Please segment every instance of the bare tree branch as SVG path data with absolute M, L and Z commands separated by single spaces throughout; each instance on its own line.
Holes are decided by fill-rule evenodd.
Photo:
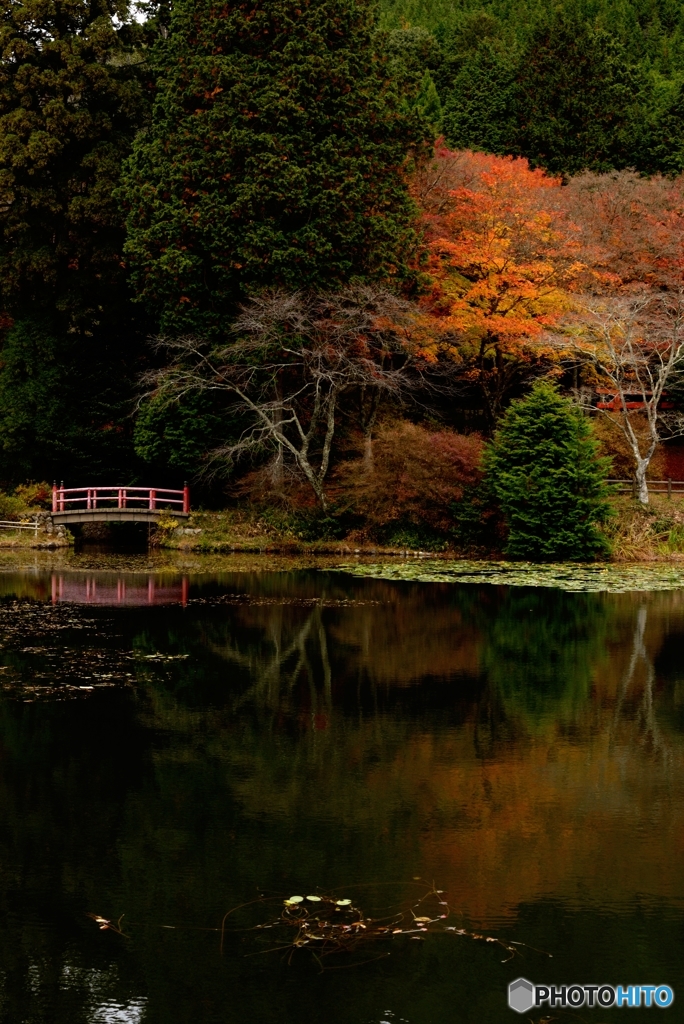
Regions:
M 248 423 L 240 437 L 209 452 L 208 464 L 214 472 L 250 452 L 272 448 L 279 462 L 286 451 L 311 486 L 321 507 L 328 508 L 324 485 L 329 468 L 336 423 L 336 412 L 342 395 L 356 391 L 373 396 L 370 430 L 382 395 L 400 398 L 422 382 L 423 370 L 417 357 L 414 336 L 423 317 L 414 306 L 384 289 L 365 286 L 325 295 L 278 292 L 265 293 L 244 307 L 231 328 L 231 342 L 215 347 L 197 337 L 157 338 L 153 346 L 167 357 L 167 366 L 148 372 L 142 380 L 148 396 L 165 403 L 177 401 L 192 391 L 230 393 L 237 408 L 248 415 Z
M 593 368 L 598 383 L 619 403 L 619 423 L 634 457 L 635 467 L 635 488 L 640 501 L 647 505 L 649 500 L 646 472 L 658 444 L 665 437 L 684 435 L 684 417 L 663 407 L 667 386 L 671 387 L 684 371 L 684 291 L 680 288 L 667 291 L 644 288 L 630 295 L 608 298 L 586 297 L 578 303 L 579 313 L 574 332 L 574 349 L 580 361 Z M 637 416 L 646 424 L 646 439 L 637 427 Z

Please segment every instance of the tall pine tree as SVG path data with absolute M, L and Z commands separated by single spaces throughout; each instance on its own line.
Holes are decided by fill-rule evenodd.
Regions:
M 411 148 L 421 143 L 420 116 L 403 110 L 375 46 L 373 17 L 365 0 L 251 0 L 218 4 L 211 0 L 177 0 L 169 39 L 163 47 L 160 85 L 152 126 L 137 139 L 120 195 L 129 207 L 127 255 L 136 289 L 158 315 L 163 331 L 220 333 L 239 301 L 253 290 L 266 286 L 330 288 L 348 280 L 404 274 L 413 247 L 412 210 L 401 168 Z

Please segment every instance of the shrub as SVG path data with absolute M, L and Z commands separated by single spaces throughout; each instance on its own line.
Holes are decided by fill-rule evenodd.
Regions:
M 22 499 L 4 492 L 0 492 L 0 521 L 19 521 L 23 516 L 27 514 L 27 508 Z
M 450 536 L 453 531 L 453 504 L 461 500 L 466 487 L 474 485 L 480 476 L 479 466 L 484 444 L 478 435 L 460 435 L 448 430 L 433 430 L 406 421 L 382 425 L 373 444 L 373 468 L 369 471 L 362 460 L 347 463 L 339 473 L 338 479 L 351 502 L 355 513 L 364 517 L 367 530 L 379 539 L 411 546 L 435 547 L 436 536 Z
M 15 495 L 22 503 L 31 508 L 51 509 L 52 505 L 52 487 L 47 481 L 33 482 L 17 486 L 15 490 Z
M 513 402 L 503 417 L 485 456 L 484 464 L 488 480 L 501 505 L 509 531 L 506 553 L 511 557 L 535 560 L 587 560 L 607 552 L 607 541 L 597 527 L 610 516 L 605 480 L 611 460 L 598 456 L 598 445 L 589 423 L 575 406 L 559 394 L 555 386 L 546 382 L 538 382 L 527 398 Z

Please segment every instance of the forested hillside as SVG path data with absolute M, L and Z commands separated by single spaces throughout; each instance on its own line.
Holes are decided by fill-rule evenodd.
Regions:
M 555 172 L 570 174 L 585 169 L 632 167 L 648 172 L 678 173 L 683 167 L 684 81 L 684 12 L 680 4 L 664 0 L 642 3 L 625 0 L 600 0 L 552 5 L 532 0 L 492 0 L 491 4 L 468 0 L 457 5 L 440 0 L 383 0 L 380 21 L 389 34 L 398 69 L 409 64 L 414 78 L 418 67 L 432 79 L 440 102 L 441 127 L 450 146 L 482 148 L 491 152 L 520 154 Z
M 99 482 L 203 480 L 207 499 L 318 508 L 333 533 L 365 525 L 385 534 L 410 521 L 444 535 L 458 518 L 466 534 L 477 519 L 496 524 L 495 490 L 480 490 L 483 445 L 495 437 L 511 405 L 544 377 L 550 411 L 560 399 L 615 412 L 600 441 L 614 472 L 634 472 L 647 501 L 646 475 L 678 413 L 684 352 L 679 329 L 684 230 L 684 48 L 680 7 L 670 3 L 567 3 L 553 8 L 527 0 L 460 4 L 347 0 L 252 0 L 242 5 L 186 0 L 146 5 L 142 22 L 123 0 L 0 0 L 0 483 L 10 489 L 28 479 L 77 478 Z M 568 431 L 576 420 L 566 413 L 556 418 Z M 629 409 L 618 397 L 637 391 Z

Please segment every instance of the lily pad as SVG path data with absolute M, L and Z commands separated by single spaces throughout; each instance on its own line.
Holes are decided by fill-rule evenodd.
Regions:
M 321 902 L 321 897 L 313 895 L 310 895 L 306 897 L 308 901 L 315 902 Z
M 296 895 L 289 898 L 285 900 L 285 903 L 291 905 L 295 905 L 304 901 L 304 897 Z
M 341 907 L 344 906 L 350 906 L 352 901 L 349 899 L 343 899 L 336 901 L 336 905 Z
M 433 583 L 480 584 L 553 588 L 571 592 L 601 592 L 616 593 L 670 591 L 684 589 L 684 565 L 660 564 L 596 564 L 500 562 L 461 560 L 421 560 L 420 562 L 357 564 L 340 565 L 336 570 L 358 576 L 389 580 Z

